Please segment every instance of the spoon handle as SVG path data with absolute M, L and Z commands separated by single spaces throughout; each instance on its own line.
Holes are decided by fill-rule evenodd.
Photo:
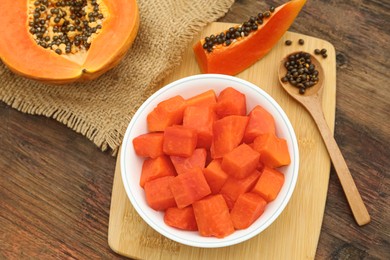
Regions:
M 325 119 L 322 108 L 321 103 L 318 99 L 314 99 L 313 102 L 308 102 L 304 104 L 306 108 L 312 116 L 320 132 L 325 144 L 343 189 L 355 219 L 358 225 L 361 226 L 366 224 L 370 222 L 370 216 L 366 208 L 350 172 L 341 152 Z

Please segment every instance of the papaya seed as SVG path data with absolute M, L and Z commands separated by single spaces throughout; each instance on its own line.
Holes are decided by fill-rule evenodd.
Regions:
M 287 71 L 285 76 L 281 78 L 281 82 L 290 84 L 293 86 L 298 88 L 300 94 L 305 94 L 306 90 L 311 87 L 315 85 L 318 81 L 319 74 L 318 70 L 315 69 L 315 65 L 312 63 L 310 54 L 305 52 L 297 52 L 299 53 L 289 55 L 287 59 L 289 60 L 284 63 L 284 65 Z
M 239 26 L 235 27 L 231 27 L 227 30 L 218 35 L 226 35 L 215 40 L 214 41 L 214 34 L 204 38 L 203 48 L 209 52 L 213 51 L 215 45 L 228 46 L 233 43 L 235 39 L 242 38 L 249 36 L 251 32 L 258 30 L 259 26 L 263 24 L 263 19 L 269 18 L 271 15 L 271 13 L 275 11 L 275 7 L 271 6 L 269 11 L 263 12 L 258 13 L 257 16 L 250 16 L 248 20 Z M 209 39 L 213 39 L 211 42 Z
M 35 40 L 37 44 L 45 48 L 49 48 L 58 54 L 75 52 L 83 50 L 88 50 L 95 36 L 102 27 L 102 23 L 105 16 L 100 5 L 96 0 L 74 0 L 70 1 L 52 0 L 37 0 L 33 1 L 29 0 L 29 13 L 28 30 Z M 66 44 L 67 48 L 63 50 L 59 53 L 58 49 L 54 48 L 53 45 L 58 45 L 62 43 Z

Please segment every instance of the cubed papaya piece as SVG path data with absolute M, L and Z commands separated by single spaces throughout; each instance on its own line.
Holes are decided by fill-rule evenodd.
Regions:
M 265 167 L 260 177 L 252 190 L 252 192 L 254 192 L 262 196 L 267 202 L 271 202 L 272 201 L 276 198 L 280 191 L 284 183 L 284 178 L 285 180 L 283 173 L 279 172 L 278 170 L 267 167 Z
M 215 114 L 213 109 L 209 106 L 188 106 L 184 111 L 183 122 L 183 126 L 192 128 L 197 130 L 197 148 L 205 148 L 209 149 L 211 146 L 213 131 L 212 132 L 213 123 L 215 120 Z
M 145 183 L 152 180 L 162 177 L 167 176 L 176 176 L 176 172 L 171 161 L 169 157 L 168 157 L 164 155 L 156 158 L 149 158 L 144 160 L 142 167 L 141 175 L 140 180 L 140 186 L 144 188 Z
M 233 115 L 231 116 L 227 116 L 221 119 L 217 120 L 213 123 L 213 138 L 211 148 L 211 155 L 213 159 L 221 158 L 227 153 L 231 151 L 241 143 L 245 130 L 248 120 L 248 116 L 241 116 Z
M 247 228 L 251 225 L 261 216 L 264 211 L 267 204 L 266 200 L 262 197 L 255 193 L 249 192 L 240 195 L 237 200 L 233 208 L 230 213 L 234 227 L 238 230 Z
M 253 143 L 253 148 L 260 153 L 260 162 L 269 167 L 274 168 L 284 166 L 290 164 L 291 161 L 286 140 L 282 138 L 278 138 L 274 133 L 269 133 L 265 134 L 262 134 L 256 137 Z
M 275 134 L 275 122 L 273 117 L 267 110 L 262 107 L 258 105 L 251 110 L 251 111 L 248 116 L 249 118 L 248 124 L 245 131 L 243 139 L 243 142 L 248 143 L 249 143 L 253 142 L 256 137 L 261 134 L 271 133 Z
M 147 125 L 149 132 L 163 131 L 169 126 L 175 125 L 182 124 L 184 110 L 186 106 L 186 102 L 184 98 L 178 95 L 171 98 L 165 100 L 159 103 L 147 116 Z
M 237 179 L 241 179 L 246 177 L 252 173 L 255 170 L 259 163 L 260 154 L 248 145 L 244 143 L 235 148 L 230 152 L 224 155 L 221 166 L 223 170 L 231 176 Z
M 176 207 L 176 203 L 172 192 L 170 188 L 170 183 L 176 178 L 173 176 L 166 176 L 150 181 L 146 182 L 144 190 L 145 192 L 146 200 L 149 206 L 153 209 L 158 211 L 162 211 L 172 207 Z
M 195 168 L 188 172 L 177 176 L 173 179 L 170 185 L 170 188 L 172 192 L 176 202 L 178 208 L 182 208 L 186 207 L 190 205 L 194 202 L 210 194 L 211 192 L 210 188 L 205 178 L 201 168 Z
M 254 172 L 245 178 L 241 179 L 238 179 L 231 177 L 228 178 L 225 183 L 222 187 L 220 191 L 220 194 L 222 194 L 230 210 L 232 209 L 238 197 L 242 194 L 250 191 L 254 186 L 259 178 L 259 177 L 261 173 L 256 170 Z
M 217 98 L 217 103 L 215 106 L 215 111 L 219 118 L 222 118 L 226 116 L 235 115 L 245 116 L 246 114 L 246 96 L 242 93 L 231 87 L 228 87 L 223 90 L 220 93 Z
M 200 94 L 194 96 L 186 100 L 187 104 L 187 106 L 197 106 L 208 107 L 212 107 L 216 104 L 217 100 L 216 94 L 214 90 L 210 89 L 210 90 L 204 92 Z
M 220 190 L 228 178 L 229 176 L 221 167 L 221 159 L 216 159 L 211 161 L 203 171 L 205 177 L 210 187 L 212 194 L 217 194 Z
M 198 201 L 194 202 L 193 206 L 195 217 L 200 235 L 208 237 L 214 236 L 212 237 L 222 238 L 228 236 L 234 232 L 234 228 L 229 212 L 229 210 L 223 197 L 219 194 L 216 195 L 212 195 Z
M 163 155 L 163 133 L 148 133 L 138 136 L 133 139 L 133 146 L 136 154 L 139 156 L 145 157 L 156 158 L 159 156 Z
M 164 222 L 168 225 L 179 229 L 193 231 L 197 231 L 198 229 L 195 217 L 193 207 L 191 206 L 187 206 L 189 207 L 182 208 L 172 207 L 174 208 L 169 208 L 165 211 L 164 218 Z
M 188 157 L 191 156 L 196 147 L 197 141 L 197 133 L 195 129 L 190 128 L 179 125 L 174 125 L 176 126 L 171 126 L 166 128 L 164 132 L 163 149 L 164 153 L 168 155 Z
M 174 156 L 170 156 L 170 158 L 176 170 L 177 174 L 183 174 L 194 168 L 198 167 L 199 168 L 204 168 L 205 166 L 207 153 L 206 149 L 202 148 L 199 148 L 194 150 L 193 154 L 189 157 Z

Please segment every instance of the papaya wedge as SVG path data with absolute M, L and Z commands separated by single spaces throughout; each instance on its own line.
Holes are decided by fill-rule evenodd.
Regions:
M 307 0 L 293 0 L 264 13 L 259 13 L 256 17 L 252 17 L 246 22 L 239 26 L 232 27 L 225 31 L 215 35 L 211 35 L 200 40 L 193 46 L 193 50 L 200 69 L 202 73 L 216 73 L 230 75 L 236 75 L 250 66 L 267 54 L 279 40 L 291 25 L 304 5 Z
M 139 26 L 139 12 L 136 0 L 107 0 L 95 1 L 91 0 L 69 1 L 45 0 L 0 0 L 0 10 L 8 10 L 0 16 L 0 60 L 14 72 L 26 77 L 43 82 L 56 84 L 95 79 L 119 63 L 136 38 Z

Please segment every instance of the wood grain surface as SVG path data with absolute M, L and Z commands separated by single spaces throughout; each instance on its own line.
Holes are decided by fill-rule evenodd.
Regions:
M 327 40 L 335 46 L 337 62 L 337 91 L 335 136 L 373 221 L 362 228 L 355 223 L 334 170 L 330 173 L 328 195 L 322 229 L 316 254 L 316 259 L 390 259 L 390 233 L 389 176 L 390 162 L 390 88 L 389 84 L 390 52 L 390 1 L 374 0 L 370 1 L 358 0 L 309 0 L 290 30 Z M 53 120 L 42 117 L 23 114 L 0 102 L 0 259 L 123 259 L 109 248 L 107 241 L 109 212 L 115 165 L 115 158 L 108 153 L 103 153 L 85 138 Z M 220 21 L 239 23 L 258 10 L 264 10 L 271 5 L 279 5 L 285 1 L 260 1 L 238 0 Z

